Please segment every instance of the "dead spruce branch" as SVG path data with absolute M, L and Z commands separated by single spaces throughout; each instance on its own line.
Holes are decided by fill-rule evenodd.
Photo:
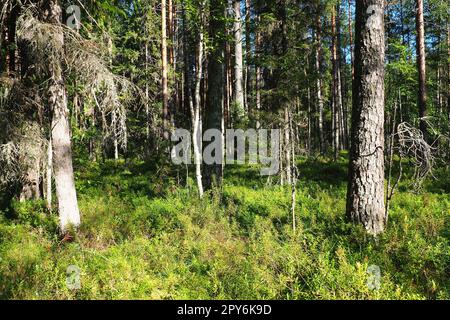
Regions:
M 33 8 L 28 8 L 19 19 L 17 32 L 19 41 L 24 41 L 30 49 L 36 61 L 40 61 L 36 65 L 36 69 L 39 73 L 48 75 L 49 66 L 63 65 L 63 75 L 76 75 L 77 82 L 81 84 L 84 89 L 80 94 L 95 101 L 95 106 L 100 114 L 111 117 L 111 121 L 104 129 L 105 139 L 111 138 L 116 139 L 125 150 L 127 143 L 126 111 L 132 101 L 131 97 L 136 96 L 142 101 L 146 100 L 144 94 L 133 84 L 124 77 L 113 74 L 108 67 L 108 62 L 104 60 L 103 48 L 92 41 L 85 39 L 76 32 L 65 26 L 46 23 L 42 22 L 34 17 L 38 16 L 33 12 Z M 64 47 L 57 38 L 57 34 L 64 34 Z

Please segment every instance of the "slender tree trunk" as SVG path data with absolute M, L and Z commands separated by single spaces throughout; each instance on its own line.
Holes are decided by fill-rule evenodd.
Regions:
M 118 127 L 117 121 L 117 117 L 116 110 L 112 110 L 111 119 L 111 126 L 113 134 L 113 140 L 114 156 L 114 160 L 118 162 L 119 156 L 119 146 L 117 136 L 117 125 Z M 109 67 L 112 68 L 113 62 L 113 43 L 111 38 L 109 38 L 108 41 L 108 47 L 109 63 Z
M 427 127 L 426 122 L 423 118 L 427 116 L 427 102 L 426 79 L 426 69 L 425 46 L 424 16 L 423 13 L 423 0 L 416 0 L 416 30 L 417 34 L 416 43 L 417 65 L 419 77 L 418 82 L 419 80 L 418 102 L 420 123 L 420 128 L 426 138 L 428 137 L 427 131 Z
M 307 148 L 308 156 L 312 156 L 312 146 L 313 142 L 312 142 L 313 122 L 313 118 L 311 104 L 311 89 L 309 85 L 308 84 L 307 93 L 307 109 L 308 115 L 307 124 L 308 128 L 307 135 Z M 298 99 L 297 106 L 298 109 L 300 106 L 300 99 Z M 305 69 L 305 74 L 307 73 Z
M 52 141 L 51 137 L 50 137 L 47 148 L 47 152 L 46 171 L 46 202 L 47 208 L 50 212 L 52 208 L 52 170 L 53 154 Z
M 353 40 L 353 32 L 352 11 L 351 9 L 352 5 L 352 1 L 350 0 L 348 0 L 348 24 L 349 40 L 349 44 L 351 59 L 352 81 L 354 78 L 354 59 Z
M 203 31 L 200 31 L 198 42 L 197 57 L 196 65 L 195 98 L 195 104 L 193 108 L 191 108 L 193 128 L 193 142 L 196 173 L 196 177 L 197 185 L 200 197 L 203 197 L 203 188 L 201 168 L 202 159 L 201 152 L 201 142 L 202 138 L 201 121 L 201 108 L 202 104 L 201 99 L 201 86 L 203 71 L 203 51 L 204 36 Z M 203 25 L 203 9 L 202 7 L 201 19 Z
M 191 73 L 191 67 L 192 61 L 191 63 L 192 50 L 190 45 L 189 45 L 191 37 L 190 38 L 190 33 L 187 22 L 187 18 L 185 5 L 183 3 L 182 8 L 182 17 L 183 25 L 182 23 L 183 40 L 184 38 L 183 45 L 184 73 L 184 104 L 185 102 L 184 109 L 186 110 L 186 114 L 190 114 L 191 108 L 192 97 L 191 84 L 192 80 Z
M 117 116 L 115 111 L 113 111 L 112 114 L 112 121 L 113 129 L 112 127 L 113 133 L 113 138 L 114 156 L 114 160 L 117 161 L 118 161 L 119 157 L 119 149 L 117 135 L 117 128 L 116 130 L 117 122 Z
M 224 19 L 226 6 L 223 0 L 210 0 L 210 35 L 214 36 L 211 50 L 210 50 L 208 66 L 208 88 L 206 104 L 206 129 L 219 129 L 222 133 L 222 146 L 223 144 L 223 136 L 224 128 L 223 117 L 224 95 L 223 89 L 224 71 L 223 61 L 225 44 L 224 40 L 220 35 L 226 28 Z M 222 164 L 213 164 L 209 165 L 204 165 L 204 186 L 207 191 L 215 184 L 220 186 L 222 182 L 223 168 Z M 223 149 L 222 151 L 222 159 L 223 157 Z
M 244 83 L 243 72 L 243 57 L 242 34 L 242 24 L 241 13 L 240 0 L 233 0 L 234 18 L 233 28 L 234 30 L 235 60 L 234 67 L 234 74 L 235 78 L 234 87 L 234 98 L 235 106 L 237 109 L 237 116 L 239 121 L 244 119 L 245 115 Z
M 447 63 L 447 87 L 448 85 L 447 94 L 447 99 L 448 119 L 448 137 L 450 138 L 450 23 L 447 23 L 447 46 L 448 50 Z M 448 153 L 450 159 L 450 139 L 449 141 L 449 148 L 448 146 L 449 151 Z
M 440 114 L 442 114 L 444 110 L 443 109 L 442 98 L 441 94 L 442 78 L 441 69 L 441 65 L 440 61 L 437 62 L 436 73 L 436 82 L 437 86 L 436 91 L 436 103 L 437 109 Z M 439 47 L 439 55 L 441 55 L 441 51 Z M 441 124 L 441 121 L 439 121 L 439 124 Z M 440 39 L 439 42 L 441 42 Z
M 168 64 L 167 41 L 167 19 L 166 4 L 166 0 L 161 0 L 161 47 L 162 69 L 162 85 L 163 107 L 163 125 L 164 137 L 166 140 L 169 139 L 169 134 L 168 130 L 169 122 L 169 102 L 168 79 Z
M 332 33 L 333 37 L 332 42 L 332 54 L 333 76 L 333 86 L 332 99 L 333 121 L 333 137 L 334 159 L 336 160 L 341 149 L 342 125 L 342 97 L 341 82 L 339 62 L 338 43 L 337 30 L 337 26 L 336 19 L 340 19 L 336 15 L 336 9 L 334 6 L 332 13 Z
M 148 152 L 148 150 L 150 139 L 150 113 L 149 92 L 149 86 L 148 81 L 146 81 L 145 88 L 145 99 L 146 99 L 145 103 L 146 123 L 146 141 L 147 143 L 146 152 Z M 146 41 L 145 46 L 145 67 L 146 75 L 148 75 L 148 70 L 149 54 L 148 41 Z
M 388 176 L 385 205 L 385 223 L 387 223 L 389 215 L 390 203 L 395 190 L 395 184 L 392 188 L 392 173 L 394 157 L 394 152 L 395 146 L 394 148 L 396 130 L 397 126 L 396 124 L 397 116 L 397 112 L 398 106 L 396 101 L 394 105 L 394 111 L 392 123 L 392 127 L 390 135 L 389 144 L 388 172 Z M 401 96 L 399 91 L 399 104 L 401 104 Z
M 175 51 L 176 47 L 175 38 L 175 26 L 176 22 L 175 17 L 176 11 L 175 4 L 176 0 L 168 0 L 167 9 L 168 7 L 168 17 L 167 34 L 168 44 L 167 42 L 168 50 L 168 69 L 169 67 L 174 71 L 168 79 L 168 81 L 175 81 L 176 63 L 176 58 Z M 167 117 L 171 127 L 173 128 L 175 125 L 175 118 L 177 99 L 177 93 L 178 91 L 174 85 L 175 90 L 172 92 L 169 91 L 168 113 Z
M 170 41 L 170 45 L 168 45 L 168 52 L 169 64 L 173 66 L 174 60 L 174 49 L 173 45 L 174 25 L 174 13 L 173 2 L 172 0 L 168 0 L 168 5 L 167 3 L 168 9 L 168 20 L 167 18 L 168 25 L 168 29 L 167 36 Z
M 337 64 L 338 88 L 339 89 L 338 94 L 340 102 L 339 114 L 340 126 L 340 149 L 345 150 L 348 144 L 347 111 L 347 104 L 345 98 L 345 91 L 344 78 L 342 74 L 342 64 L 343 62 L 341 57 L 342 53 L 341 28 L 341 14 L 340 1 L 337 5 L 337 20 L 336 24 L 337 40 L 337 46 L 336 50 L 337 54 L 336 56 L 337 60 Z
M 294 233 L 296 232 L 296 194 L 296 187 L 298 175 L 297 174 L 297 168 L 295 160 L 296 158 L 296 154 L 295 145 L 299 141 L 295 139 L 293 122 L 292 115 L 289 118 L 289 125 L 291 140 L 290 147 L 289 145 L 290 156 L 292 160 L 290 169 L 291 183 L 291 207 L 292 221 L 292 225 Z
M 227 128 L 232 126 L 231 108 L 233 89 L 232 90 L 233 85 L 232 80 L 232 66 L 231 47 L 228 41 L 225 45 L 225 60 L 226 64 L 225 66 L 224 101 L 224 115 L 226 126 Z M 229 35 L 228 30 L 227 31 L 227 35 Z
M 282 131 L 281 130 L 280 138 L 280 142 L 279 155 L 278 153 L 280 167 L 279 169 L 280 181 L 280 185 L 285 185 L 286 177 L 285 165 L 284 158 L 284 153 L 283 153 L 285 146 L 285 138 Z M 284 128 L 283 123 L 283 119 L 280 124 L 280 128 Z
M 256 101 L 256 109 L 257 113 L 256 120 L 256 128 L 259 129 L 261 125 L 260 123 L 261 101 L 261 97 L 262 79 L 263 81 L 262 73 L 262 69 L 260 65 L 261 49 L 261 32 L 258 28 L 255 32 L 255 47 L 257 60 L 255 66 L 256 80 L 255 78 Z M 259 27 L 260 17 L 258 14 L 256 19 Z
M 50 86 L 48 91 L 49 97 L 49 105 L 52 111 L 52 137 L 53 159 L 53 165 L 60 222 L 60 227 L 62 232 L 66 232 L 70 226 L 77 228 L 80 223 L 80 215 L 78 207 L 74 178 L 72 159 L 72 155 L 71 136 L 69 120 L 69 112 L 67 104 L 67 96 L 62 71 L 62 67 L 60 63 L 56 62 L 48 67 L 52 76 L 50 80 Z M 45 18 L 48 23 L 60 24 L 62 13 L 58 0 L 49 0 Z M 55 44 L 61 47 L 64 47 L 64 37 L 62 33 L 57 33 L 55 36 Z
M 286 183 L 290 185 L 291 185 L 292 181 L 291 171 L 292 167 L 291 162 L 291 147 L 290 138 L 291 140 L 290 131 L 290 111 L 288 106 L 286 105 L 284 109 L 284 125 L 285 139 L 284 144 L 285 148 L 284 153 L 285 161 L 286 167 L 285 165 L 286 175 Z
M 325 152 L 325 141 L 323 128 L 324 106 L 323 98 L 322 93 L 321 68 L 321 27 L 322 29 L 320 14 L 318 13 L 316 17 L 316 43 L 315 62 L 315 66 L 317 75 L 316 86 L 317 102 L 317 106 L 319 138 L 319 143 L 320 151 L 323 155 Z
M 246 15 L 245 16 L 246 52 L 246 79 L 245 100 L 246 98 L 245 104 L 247 109 L 247 113 L 250 115 L 251 111 L 250 109 L 250 105 L 253 101 L 252 96 L 252 78 L 251 65 L 250 63 L 252 59 L 251 35 L 251 0 L 245 0 Z
M 356 2 L 356 24 L 355 57 L 355 79 L 353 88 L 352 143 L 350 154 L 348 191 L 347 198 L 347 214 L 354 222 L 362 224 L 370 235 L 377 235 L 385 229 L 384 180 L 384 158 L 383 154 L 384 144 L 384 63 L 385 53 L 384 30 L 384 0 L 362 0 Z

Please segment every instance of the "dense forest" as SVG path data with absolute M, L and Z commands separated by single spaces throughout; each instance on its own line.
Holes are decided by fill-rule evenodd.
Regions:
M 450 2 L 440 0 L 0 0 L 0 299 L 450 299 Z

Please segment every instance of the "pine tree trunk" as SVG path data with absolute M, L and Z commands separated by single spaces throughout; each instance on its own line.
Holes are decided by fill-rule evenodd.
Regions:
M 362 224 L 368 233 L 372 235 L 377 235 L 383 231 L 385 227 L 384 182 L 384 73 L 385 44 L 384 39 L 384 0 L 362 0 L 356 2 L 356 27 L 355 50 L 355 78 L 353 90 L 352 135 L 352 143 L 350 155 L 348 193 L 347 197 L 347 214 L 354 222 Z
M 425 46 L 424 16 L 423 13 L 423 0 L 416 0 L 416 30 L 417 34 L 416 43 L 417 64 L 419 79 L 418 103 L 419 111 L 420 124 L 420 128 L 426 138 L 427 138 L 427 127 L 426 122 L 423 118 L 427 116 L 427 102 L 426 79 L 426 69 Z
M 217 129 L 221 131 L 223 140 L 224 125 L 223 120 L 224 92 L 223 93 L 224 68 L 223 62 L 225 45 L 224 40 L 220 35 L 226 28 L 224 19 L 226 6 L 223 0 L 210 0 L 210 34 L 214 36 L 213 47 L 210 51 L 208 66 L 208 89 L 206 102 L 205 125 L 205 130 L 210 129 Z M 208 165 L 204 164 L 204 186 L 205 190 L 211 189 L 214 184 L 221 185 L 222 181 L 223 169 L 222 164 L 214 164 Z
M 348 0 L 348 23 L 349 39 L 349 43 L 351 59 L 352 81 L 354 78 L 354 59 L 353 40 L 353 28 L 352 23 L 353 25 L 352 18 L 352 12 L 351 7 L 352 5 L 351 0 Z
M 173 44 L 174 24 L 174 10 L 173 5 L 174 5 L 172 0 L 168 0 L 167 6 L 168 8 L 168 18 L 167 20 L 168 24 L 168 28 L 167 37 Z M 174 61 L 174 49 L 173 45 L 169 45 L 171 46 L 168 46 L 168 60 L 170 65 L 173 65 Z

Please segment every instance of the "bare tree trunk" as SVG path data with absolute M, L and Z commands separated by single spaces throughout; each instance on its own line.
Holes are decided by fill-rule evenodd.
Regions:
M 250 109 L 250 105 L 253 101 L 252 100 L 252 78 L 251 67 L 250 63 L 252 58 L 251 37 L 251 0 L 245 0 L 245 7 L 246 11 L 245 20 L 246 44 L 246 78 L 245 99 L 245 103 L 248 115 L 251 111 Z
M 191 70 L 191 64 L 192 66 L 191 58 L 192 54 L 191 46 L 189 45 L 191 37 L 190 32 L 188 27 L 186 11 L 185 5 L 183 3 L 182 8 L 182 22 L 183 20 L 182 28 L 183 46 L 184 78 L 184 93 L 183 95 L 184 105 L 183 107 L 186 113 L 186 114 L 190 114 L 191 110 L 192 95 L 191 86 L 192 81 Z
M 146 134 L 147 148 L 145 149 L 148 149 L 150 137 L 150 115 L 149 94 L 149 88 L 148 81 L 146 81 L 145 90 L 145 99 L 146 99 L 145 103 L 146 123 Z M 145 47 L 145 65 L 146 75 L 148 74 L 148 70 L 149 54 L 148 42 L 146 40 Z
M 447 94 L 447 99 L 448 119 L 448 135 L 450 139 L 450 136 L 450 23 L 447 23 L 447 46 L 448 50 L 447 65 L 447 87 L 448 85 Z M 449 159 L 450 157 L 450 140 L 449 141 L 449 148 L 448 146 L 449 152 Z
M 354 79 L 354 57 L 353 42 L 353 38 L 352 13 L 351 8 L 352 4 L 352 0 L 348 0 L 348 25 L 349 39 L 349 43 L 351 58 L 351 65 L 352 75 L 352 79 Z
M 369 234 L 376 235 L 384 231 L 385 225 L 384 184 L 384 76 L 385 72 L 384 67 L 385 50 L 384 33 L 384 0 L 362 0 L 356 2 L 356 28 L 355 51 L 355 77 L 353 89 L 352 138 L 352 144 L 350 154 L 348 191 L 347 196 L 347 214 L 354 222 L 362 224 Z
M 67 104 L 67 98 L 62 71 L 62 67 L 59 61 L 55 61 L 54 63 L 49 65 L 49 70 L 52 76 L 50 80 L 50 86 L 48 91 L 49 97 L 49 105 L 52 111 L 52 137 L 53 159 L 53 165 L 60 221 L 60 227 L 62 232 L 68 231 L 69 227 L 78 227 L 80 223 L 80 215 L 78 207 L 74 178 L 72 159 L 72 155 L 71 136 L 69 120 L 69 112 Z M 47 22 L 58 24 L 61 22 L 62 10 L 57 0 L 49 0 L 47 10 L 44 15 Z M 55 34 L 55 42 L 62 48 L 64 45 L 64 37 L 62 33 Z
M 224 67 L 223 63 L 225 43 L 221 37 L 216 37 L 212 44 L 214 48 L 210 50 L 208 65 L 208 88 L 206 104 L 206 129 L 219 129 L 222 133 L 222 146 L 223 144 L 223 137 L 224 127 L 223 117 L 224 95 L 223 89 L 224 81 Z M 224 19 L 226 6 L 223 0 L 210 0 L 210 35 L 216 35 L 222 33 L 226 28 Z M 223 168 L 222 164 L 214 164 L 208 165 L 204 164 L 204 186 L 206 190 L 210 190 L 214 184 L 221 185 L 223 173 Z M 222 152 L 223 159 L 223 149 Z
M 167 19 L 166 4 L 166 0 L 161 0 L 161 47 L 162 69 L 162 85 L 163 107 L 163 133 L 165 140 L 169 139 L 169 134 L 168 130 L 169 122 L 168 124 L 169 116 L 169 102 L 168 79 L 168 65 L 167 42 Z
M 285 158 L 286 164 L 285 168 L 286 172 L 286 183 L 290 185 L 291 185 L 292 181 L 291 172 L 292 167 L 291 162 L 291 147 L 290 138 L 291 140 L 290 133 L 290 114 L 289 107 L 286 105 L 284 109 L 284 127 L 285 137 L 284 142 L 285 150 Z
M 233 0 L 234 15 L 234 21 L 233 25 L 234 33 L 235 57 L 234 70 L 235 81 L 234 86 L 234 98 L 235 106 L 237 109 L 237 115 L 240 121 L 245 117 L 245 102 L 244 97 L 243 60 L 242 32 L 242 22 L 241 15 L 240 0 Z
M 336 160 L 338 156 L 339 152 L 342 148 L 342 123 L 343 125 L 342 117 L 342 90 L 341 85 L 340 62 L 340 58 L 338 44 L 338 32 L 340 32 L 337 27 L 339 24 L 336 22 L 340 15 L 336 16 L 336 9 L 334 6 L 332 13 L 332 37 L 333 35 L 332 44 L 332 54 L 333 76 L 332 108 L 333 112 L 333 135 L 334 159 Z
M 67 100 L 64 87 L 60 84 L 53 84 L 50 90 L 50 101 L 53 108 L 52 131 L 52 141 L 54 153 L 53 160 L 56 189 L 60 219 L 60 227 L 64 233 L 70 225 L 78 227 L 80 223 L 80 218 L 76 194 L 73 171 L 71 145 L 70 128 L 68 118 Z
M 420 123 L 420 128 L 426 138 L 427 138 L 427 127 L 426 122 L 423 118 L 427 116 L 427 102 L 426 79 L 426 69 L 425 46 L 424 16 L 423 13 L 423 0 L 416 0 L 416 28 L 417 36 L 416 40 L 417 60 L 417 65 L 419 77 L 418 82 L 419 80 L 418 102 Z
M 111 126 L 113 134 L 113 138 L 114 156 L 116 162 L 119 158 L 119 148 L 117 136 L 117 117 L 116 110 L 112 110 L 111 121 Z M 109 63 L 109 67 L 112 68 L 113 62 L 113 43 L 111 38 L 109 38 L 108 41 L 108 47 Z
M 289 125 L 291 138 L 290 149 L 292 161 L 290 171 L 291 169 L 291 207 L 292 221 L 293 231 L 295 234 L 297 228 L 296 217 L 295 208 L 296 210 L 296 195 L 297 191 L 296 188 L 298 176 L 298 172 L 295 160 L 296 159 L 295 144 L 299 142 L 295 140 L 293 120 L 291 116 L 289 120 Z
M 279 155 L 278 153 L 280 167 L 279 168 L 280 181 L 280 185 L 285 185 L 286 175 L 284 159 L 284 155 L 283 153 L 285 146 L 285 137 L 282 135 L 284 134 L 280 134 L 280 142 Z M 280 128 L 282 128 L 283 124 L 282 122 L 280 125 Z
M 232 66 L 231 47 L 228 41 L 225 45 L 225 58 L 226 64 L 225 68 L 224 99 L 224 117 L 227 128 L 232 126 L 231 107 L 233 90 L 232 77 Z M 227 33 L 229 32 L 227 29 Z
M 204 35 L 203 31 L 200 31 L 198 42 L 197 56 L 197 60 L 195 90 L 195 106 L 191 109 L 193 128 L 193 142 L 197 184 L 200 197 L 203 197 L 203 189 L 201 167 L 202 160 L 201 151 L 201 119 L 200 121 L 201 113 L 201 85 L 203 70 L 203 51 Z M 203 25 L 203 9 L 202 7 L 201 19 Z
M 46 175 L 46 201 L 47 209 L 50 211 L 52 208 L 52 170 L 53 154 L 52 141 L 51 137 L 50 137 L 47 148 Z
M 260 65 L 260 60 L 259 62 L 261 55 L 260 51 L 261 49 L 261 32 L 259 29 L 255 31 L 255 44 L 256 56 L 258 61 L 256 61 L 255 71 L 256 75 L 255 83 L 256 97 L 256 105 L 257 113 L 256 128 L 259 129 L 261 125 L 260 123 L 261 101 L 262 76 L 262 69 Z M 258 15 L 256 19 L 259 27 L 260 20 L 260 16 Z
M 308 128 L 307 135 L 307 148 L 308 156 L 312 155 L 312 139 L 313 123 L 312 118 L 311 97 L 311 89 L 309 85 L 308 84 L 307 95 L 307 109 L 308 115 L 307 124 Z M 297 108 L 301 107 L 300 106 L 300 101 L 298 97 L 297 99 Z M 306 75 L 306 71 L 305 69 L 305 73 Z
M 347 114 L 347 103 L 345 99 L 344 78 L 342 74 L 342 61 L 341 57 L 342 53 L 341 28 L 341 13 L 340 2 L 338 2 L 337 7 L 336 36 L 337 46 L 336 51 L 337 67 L 338 85 L 340 104 L 339 112 L 340 128 L 340 150 L 346 150 L 348 143 L 348 137 Z
M 318 115 L 319 144 L 321 154 L 325 153 L 325 141 L 323 127 L 324 106 L 322 92 L 321 70 L 320 66 L 321 62 L 321 27 L 322 29 L 320 14 L 318 11 L 316 18 L 316 44 L 315 61 L 315 65 L 317 76 L 316 87 Z
M 176 18 L 175 20 L 176 12 L 176 0 L 168 0 L 168 31 L 167 38 L 169 39 L 168 48 L 168 65 L 173 71 L 168 80 L 170 83 L 171 79 L 174 83 L 174 90 L 169 92 L 169 104 L 168 119 L 171 128 L 175 127 L 175 117 L 177 105 L 178 93 L 177 87 L 178 83 L 175 78 L 175 72 L 177 72 L 176 59 Z
M 115 111 L 113 111 L 112 114 L 112 119 L 113 129 L 112 127 L 113 133 L 113 137 L 114 155 L 114 160 L 117 161 L 118 161 L 119 157 L 119 151 L 117 135 L 117 128 L 116 130 L 117 122 L 117 116 Z
M 436 73 L 436 82 L 437 86 L 436 91 L 436 103 L 437 109 L 440 114 L 442 114 L 444 110 L 443 109 L 442 99 L 441 92 L 442 81 L 441 66 L 441 62 L 439 61 L 437 62 Z M 439 48 L 439 55 L 441 55 L 441 48 Z M 439 121 L 439 125 L 441 122 L 442 121 Z M 439 41 L 440 42 L 441 42 L 440 38 Z
M 167 18 L 168 25 L 168 29 L 167 36 L 171 43 L 171 44 L 168 48 L 168 56 L 169 64 L 173 66 L 174 60 L 174 49 L 173 45 L 174 25 L 174 13 L 173 2 L 172 0 L 168 0 L 168 5 L 167 3 L 168 11 L 168 20 Z
M 396 100 L 394 107 L 394 111 L 392 123 L 392 128 L 389 141 L 389 147 L 388 170 L 388 177 L 386 197 L 385 204 L 385 223 L 387 223 L 389 215 L 390 206 L 390 202 L 394 194 L 397 183 L 392 187 L 392 173 L 394 157 L 394 153 L 395 145 L 394 147 L 395 140 L 395 136 L 397 129 L 396 121 L 397 119 L 397 113 L 398 105 Z M 398 102 L 401 106 L 401 95 L 399 89 L 399 100 Z M 399 180 L 396 181 L 399 182 Z

